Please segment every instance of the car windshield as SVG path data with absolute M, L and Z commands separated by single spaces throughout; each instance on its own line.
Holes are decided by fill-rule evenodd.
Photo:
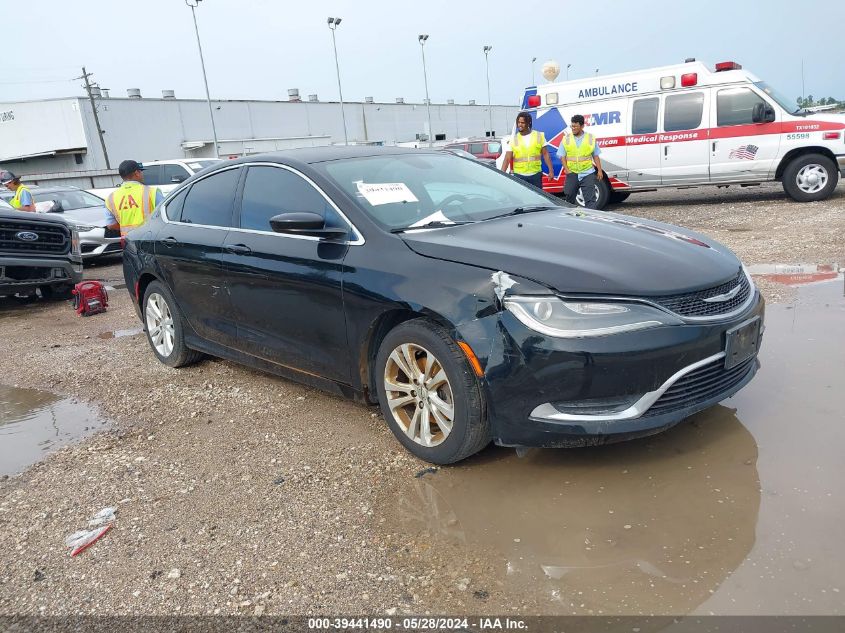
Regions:
M 791 102 L 788 98 L 763 81 L 760 81 L 753 84 L 764 92 L 779 105 L 786 111 L 792 114 L 797 114 L 801 112 L 802 108 L 796 106 L 795 102 Z
M 466 160 L 443 153 L 437 154 L 422 153 L 416 154 L 402 154 L 331 161 L 315 165 L 352 197 L 364 212 L 385 230 L 393 231 L 427 225 L 438 226 L 479 221 L 510 213 L 517 209 L 534 210 L 551 206 L 564 206 L 559 200 L 498 171 L 492 170 L 478 162 Z
M 47 193 L 32 192 L 36 203 L 41 203 L 49 201 L 55 203 L 60 201 L 62 210 L 67 211 L 91 207 L 104 206 L 104 200 L 94 195 L 82 190 L 69 190 L 65 191 L 55 191 Z

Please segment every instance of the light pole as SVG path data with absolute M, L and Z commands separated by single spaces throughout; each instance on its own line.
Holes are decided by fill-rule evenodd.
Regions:
M 492 50 L 492 46 L 486 45 L 482 48 L 485 55 L 486 70 L 488 101 L 489 130 L 488 136 L 493 134 L 492 115 L 491 98 L 489 76 L 489 52 Z
M 337 51 L 335 33 L 336 28 L 341 22 L 341 18 L 328 17 L 327 20 L 328 25 L 332 33 L 332 37 L 336 67 L 338 85 L 341 111 L 343 124 L 345 145 L 348 145 L 348 137 L 343 102 Z
M 214 155 L 219 158 L 219 147 L 216 129 L 210 97 L 204 61 L 196 17 L 195 10 L 201 0 L 185 0 L 186 4 L 191 8 L 195 29 L 202 70 L 207 100 L 213 135 L 214 145 Z
M 424 75 L 426 100 L 427 114 L 429 129 L 428 133 L 429 147 L 432 147 L 432 136 L 433 132 L 432 127 L 430 111 L 430 101 L 427 82 L 427 76 L 424 49 L 424 44 L 430 36 L 426 34 L 419 34 L 418 39 L 421 47 Z
M 536 57 L 532 57 L 531 64 L 531 86 L 535 86 L 535 68 L 534 64 L 535 64 L 537 58 Z
M 595 75 L 597 76 L 599 74 L 599 70 L 597 67 L 595 70 Z
M 571 63 L 568 63 L 566 67 L 566 79 L 568 82 L 569 78 L 569 70 L 572 65 Z

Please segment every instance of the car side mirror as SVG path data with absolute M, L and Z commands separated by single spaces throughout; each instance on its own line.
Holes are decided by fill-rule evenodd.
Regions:
M 273 216 L 269 221 L 271 227 L 274 232 L 285 234 L 314 236 L 325 239 L 341 239 L 348 236 L 348 229 L 337 227 L 327 227 L 323 216 L 310 212 L 289 212 Z
M 775 113 L 773 108 L 766 103 L 758 102 L 753 106 L 752 113 L 752 123 L 766 123 L 775 121 Z

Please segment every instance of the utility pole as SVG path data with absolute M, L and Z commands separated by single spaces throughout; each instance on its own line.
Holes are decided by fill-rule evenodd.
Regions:
M 87 73 L 84 65 L 82 68 L 82 77 L 76 78 L 85 80 L 85 88 L 91 105 L 95 123 L 106 164 L 106 168 L 110 170 L 111 168 L 102 129 L 99 120 L 97 108 L 95 104 L 89 80 L 89 78 L 92 74 Z

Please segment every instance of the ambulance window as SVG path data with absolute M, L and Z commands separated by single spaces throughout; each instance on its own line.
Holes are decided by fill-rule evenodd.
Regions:
M 632 112 L 632 134 L 642 134 L 653 133 L 657 131 L 658 118 L 659 98 L 655 98 L 639 99 L 634 102 Z
M 665 104 L 664 125 L 664 131 L 669 132 L 674 131 L 694 129 L 699 127 L 702 120 L 704 100 L 704 94 L 699 92 L 667 96 Z
M 729 126 L 753 123 L 752 114 L 754 106 L 758 103 L 765 103 L 762 98 L 747 87 L 719 90 L 717 97 L 717 126 Z
M 236 186 L 240 175 L 240 168 L 218 171 L 212 175 L 194 183 L 186 197 L 181 216 L 181 222 L 218 227 L 232 227 L 232 213 Z

